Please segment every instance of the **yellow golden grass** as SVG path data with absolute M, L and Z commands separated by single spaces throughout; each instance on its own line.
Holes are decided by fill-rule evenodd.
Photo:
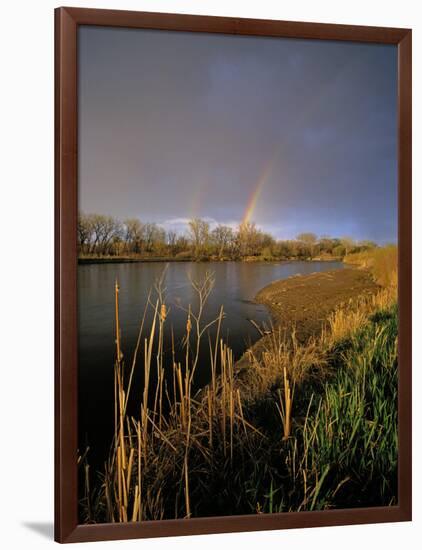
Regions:
M 232 351 L 222 340 L 220 333 L 224 312 L 222 307 L 218 316 L 210 323 L 203 323 L 203 312 L 214 283 L 212 275 L 208 274 L 202 282 L 191 281 L 198 298 L 198 308 L 194 311 L 190 305 L 186 311 L 186 327 L 184 339 L 185 355 L 183 362 L 175 362 L 174 342 L 172 337 L 172 392 L 168 393 L 167 382 L 169 377 L 165 375 L 163 336 L 169 313 L 164 297 L 163 278 L 156 285 L 157 300 L 151 303 L 150 296 L 141 321 L 139 333 L 129 376 L 125 376 L 121 342 L 119 308 L 119 287 L 116 280 L 115 292 L 116 357 L 114 371 L 115 426 L 113 443 L 105 465 L 101 499 L 109 522 L 139 521 L 163 518 L 166 504 L 163 483 L 166 478 L 177 475 L 183 489 L 183 502 L 174 502 L 174 517 L 192 517 L 192 499 L 190 483 L 191 469 L 190 459 L 191 449 L 199 452 L 207 464 L 212 465 L 214 447 L 217 441 L 222 442 L 223 453 L 227 460 L 232 461 L 234 449 L 240 447 L 247 449 L 252 439 L 265 437 L 258 427 L 245 417 L 244 409 L 251 400 L 268 392 L 271 387 L 278 386 L 276 406 L 280 419 L 280 438 L 287 441 L 292 433 L 294 396 L 298 386 L 311 376 L 322 376 L 327 365 L 330 351 L 336 343 L 347 338 L 365 325 L 373 312 L 389 307 L 396 299 L 396 278 L 390 272 L 379 279 L 389 282 L 375 295 L 342 305 L 331 314 L 319 335 L 302 344 L 297 341 L 294 330 L 290 336 L 275 328 L 265 342 L 265 350 L 258 356 L 249 351 L 250 362 L 246 376 L 238 377 Z M 215 341 L 208 338 L 211 368 L 211 381 L 207 386 L 193 395 L 193 376 L 198 365 L 200 344 L 212 324 L 216 326 Z M 144 387 L 139 406 L 139 418 L 128 417 L 127 409 L 135 368 L 140 365 L 143 371 Z M 303 506 L 313 506 L 318 492 L 318 483 L 309 483 L 307 464 L 302 463 L 298 474 L 303 478 L 304 489 Z M 88 521 L 94 520 L 90 504 L 89 468 L 85 465 L 85 491 Z M 147 307 L 152 310 L 152 320 L 148 336 L 142 339 Z M 151 369 L 156 368 L 156 384 L 153 392 L 151 386 Z M 394 270 L 389 260 L 383 263 L 385 269 Z M 310 433 L 307 441 L 310 445 L 315 434 Z M 303 461 L 309 455 L 305 451 Z M 164 398 L 167 406 L 164 413 Z
M 284 394 L 280 389 L 278 391 L 279 401 L 276 405 L 282 422 L 284 439 L 288 439 L 290 435 L 291 431 L 292 415 L 292 411 L 294 391 L 294 385 L 292 390 L 291 389 L 286 367 L 283 367 Z
M 397 287 L 398 273 L 398 249 L 397 245 L 389 245 L 384 247 L 375 247 L 363 252 L 348 254 L 344 259 L 344 263 L 354 264 L 370 270 L 372 272 L 377 283 L 383 287 Z

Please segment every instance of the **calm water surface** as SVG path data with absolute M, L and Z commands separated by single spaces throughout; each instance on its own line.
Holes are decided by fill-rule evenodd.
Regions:
M 248 345 L 256 341 L 260 335 L 248 319 L 254 319 L 258 324 L 269 323 L 269 313 L 264 306 L 253 303 L 254 297 L 259 290 L 274 280 L 283 279 L 295 274 L 304 274 L 341 268 L 343 264 L 338 262 L 311 262 L 247 263 L 226 262 L 196 263 L 158 263 L 135 263 L 82 265 L 78 266 L 79 358 L 79 444 L 82 450 L 88 443 L 90 447 L 91 462 L 94 466 L 102 463 L 104 454 L 109 445 L 113 429 L 113 367 L 115 354 L 114 297 L 114 285 L 116 279 L 120 286 L 120 319 L 122 338 L 122 348 L 126 364 L 130 365 L 148 293 L 165 268 L 166 302 L 170 310 L 166 324 L 166 356 L 171 362 L 170 329 L 174 331 L 175 342 L 179 343 L 185 331 L 186 315 L 185 309 L 190 303 L 195 308 L 196 298 L 188 277 L 200 281 L 208 270 L 214 273 L 215 285 L 206 308 L 204 324 L 217 316 L 222 304 L 226 315 L 222 325 L 222 335 L 233 350 L 236 359 L 240 357 Z M 198 388 L 209 382 L 208 344 L 206 340 L 195 382 Z M 129 406 L 130 414 L 137 414 L 137 405 L 142 387 L 142 378 L 140 370 L 132 390 L 133 399 Z M 176 351 L 182 358 L 183 352 L 180 345 L 176 344 Z

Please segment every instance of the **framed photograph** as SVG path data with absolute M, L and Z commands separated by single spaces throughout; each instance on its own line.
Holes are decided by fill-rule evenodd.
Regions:
M 71 542 L 411 520 L 411 30 L 402 29 L 67 8 L 57 8 L 55 15 L 56 354 L 55 359 L 55 537 L 58 542 Z

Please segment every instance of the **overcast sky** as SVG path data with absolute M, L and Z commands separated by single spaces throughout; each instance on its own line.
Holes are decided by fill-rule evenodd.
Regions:
M 207 217 L 211 224 L 220 223 L 234 225 L 247 218 L 279 238 L 290 238 L 305 230 L 325 235 L 372 239 L 380 243 L 397 241 L 397 170 L 396 141 L 397 51 L 395 46 L 336 42 L 89 27 L 79 29 L 79 209 L 86 213 L 110 214 L 121 219 L 136 217 L 182 232 L 189 217 Z

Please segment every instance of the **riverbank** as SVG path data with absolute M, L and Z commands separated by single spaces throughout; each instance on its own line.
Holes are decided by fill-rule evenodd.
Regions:
M 250 369 L 252 355 L 259 361 L 263 353 L 273 346 L 272 338 L 275 332 L 282 338 L 290 339 L 293 332 L 298 343 L 305 344 L 311 338 L 319 337 L 330 316 L 337 310 L 343 307 L 348 307 L 359 300 L 371 297 L 381 289 L 368 270 L 350 267 L 345 269 L 322 272 L 317 272 L 307 275 L 295 275 L 288 278 L 275 281 L 261 289 L 255 297 L 255 301 L 266 306 L 270 312 L 272 325 L 271 329 L 272 333 L 263 336 L 249 348 L 237 362 L 236 366 L 245 383 Z
M 222 257 L 214 256 L 199 258 L 199 259 L 192 256 L 146 257 L 141 258 L 137 257 L 110 256 L 104 257 L 78 257 L 78 264 L 82 265 L 103 264 L 137 263 L 182 262 L 196 262 L 200 263 L 217 262 L 237 262 L 246 263 L 269 262 L 282 262 L 284 263 L 296 261 L 317 262 L 324 262 L 343 261 L 342 257 L 334 256 L 321 256 L 310 258 L 280 258 L 269 256 L 251 256 L 235 259 L 228 257 Z
M 317 335 L 321 330 L 323 324 L 334 310 L 360 297 L 369 296 L 376 293 L 380 288 L 374 281 L 370 273 L 366 270 L 350 268 L 325 272 L 313 273 L 309 275 L 296 275 L 289 278 L 271 283 L 259 291 L 255 298 L 257 302 L 265 305 L 269 308 L 274 326 L 283 330 L 289 331 L 295 328 L 298 341 L 304 341 L 311 336 Z

